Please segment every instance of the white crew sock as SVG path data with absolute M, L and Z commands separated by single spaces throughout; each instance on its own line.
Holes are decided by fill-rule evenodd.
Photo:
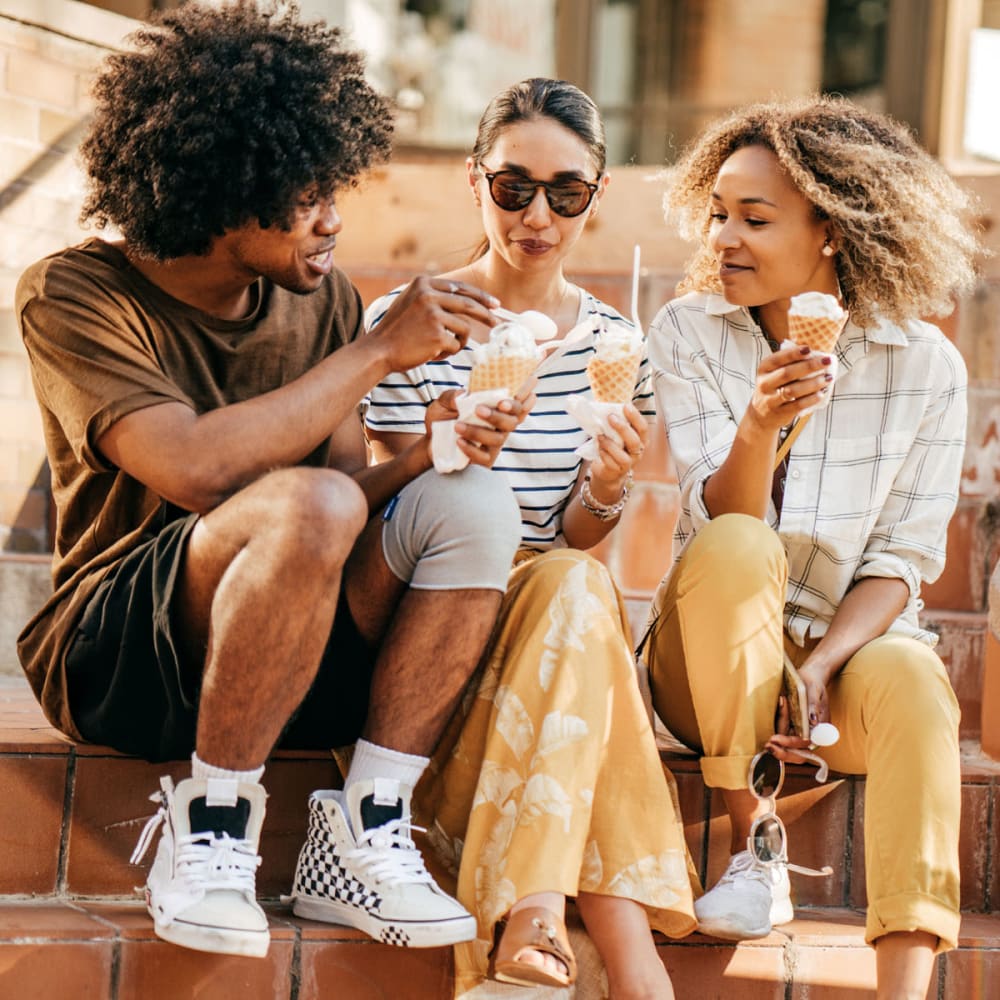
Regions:
M 207 763 L 200 759 L 195 751 L 192 755 L 192 777 L 207 781 L 206 804 L 210 806 L 235 805 L 237 800 L 237 791 L 239 783 L 252 784 L 259 784 L 264 771 L 264 766 L 246 771 L 228 770 Z
M 344 794 L 345 800 L 348 788 L 356 781 L 380 778 L 395 780 L 402 786 L 412 790 L 428 765 L 429 758 L 404 753 L 359 739 L 356 744 L 354 754 L 344 785 Z

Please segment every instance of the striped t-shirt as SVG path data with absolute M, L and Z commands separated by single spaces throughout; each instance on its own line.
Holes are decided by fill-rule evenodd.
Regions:
M 521 509 L 523 546 L 540 550 L 567 545 L 562 533 L 562 515 L 581 471 L 581 458 L 573 453 L 588 437 L 566 410 L 565 398 L 573 394 L 591 394 L 585 368 L 594 350 L 593 333 L 578 342 L 539 375 L 534 409 L 508 438 L 493 468 L 507 478 Z M 391 374 L 371 391 L 366 400 L 366 425 L 373 430 L 388 433 L 424 434 L 425 406 L 448 389 L 465 389 L 472 365 L 472 349 L 467 346 L 448 359 L 428 363 L 407 372 Z M 622 326 L 631 328 L 631 324 L 614 309 L 582 290 L 578 324 L 591 317 L 609 327 Z M 656 414 L 647 359 L 644 353 L 632 402 L 648 420 Z M 378 324 L 402 287 L 372 302 L 366 313 L 366 328 L 370 330 Z

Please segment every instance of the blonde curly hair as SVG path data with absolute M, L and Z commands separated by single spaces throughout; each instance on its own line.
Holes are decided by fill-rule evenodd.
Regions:
M 915 140 L 907 129 L 887 117 L 862 108 L 842 98 L 825 96 L 748 106 L 710 127 L 689 147 L 671 173 L 664 204 L 668 221 L 675 220 L 683 237 L 700 244 L 677 291 L 721 291 L 717 258 L 708 245 L 710 196 L 722 163 L 739 148 L 760 144 L 774 153 L 797 189 L 811 203 L 818 218 L 831 220 L 837 237 L 836 265 L 844 300 L 856 325 L 871 325 L 876 313 L 898 323 L 912 318 L 947 315 L 954 307 L 953 296 L 969 291 L 975 280 L 974 258 L 982 250 L 969 224 L 973 200 Z

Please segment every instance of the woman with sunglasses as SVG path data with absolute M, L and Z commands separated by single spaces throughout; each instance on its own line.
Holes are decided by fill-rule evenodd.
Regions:
M 667 203 L 698 247 L 678 297 L 660 310 L 648 337 L 655 384 L 681 486 L 681 512 L 675 534 L 675 565 L 657 592 L 646 648 L 656 709 L 674 735 L 702 755 L 705 784 L 721 790 L 732 824 L 732 858 L 721 880 L 695 904 L 702 930 L 730 939 L 761 936 L 793 917 L 786 866 L 759 863 L 753 823 L 771 806 L 747 781 L 748 769 L 761 747 L 788 761 L 810 746 L 809 732 L 790 735 L 785 698 L 775 724 L 786 657 L 792 686 L 804 685 L 809 729 L 827 721 L 839 729 L 839 741 L 816 751 L 837 772 L 867 775 L 864 809 L 868 942 L 875 946 L 879 998 L 925 998 L 936 953 L 955 946 L 959 924 L 959 786 L 958 705 L 931 635 L 918 622 L 921 580 L 935 580 L 944 563 L 947 524 L 958 498 L 966 418 L 966 373 L 960 354 L 938 329 L 919 318 L 950 313 L 955 295 L 971 288 L 977 242 L 965 225 L 969 199 L 901 126 L 842 100 L 824 98 L 751 107 L 706 130 L 673 171 Z M 790 298 L 809 291 L 833 296 L 849 315 L 831 356 L 787 343 Z M 787 461 L 777 459 L 784 435 L 796 435 Z
M 623 419 L 611 418 L 620 440 L 600 436 L 597 455 L 588 465 L 574 453 L 587 437 L 565 409 L 568 396 L 589 392 L 585 365 L 595 349 L 590 331 L 497 411 L 480 408 L 490 427 L 458 426 L 460 446 L 472 461 L 494 466 L 500 487 L 512 487 L 522 510 L 523 542 L 476 689 L 470 691 L 436 757 L 438 772 L 416 792 L 415 811 L 439 857 L 457 877 L 457 897 L 477 917 L 477 940 L 456 947 L 456 992 L 460 996 L 490 974 L 505 982 L 562 986 L 573 982 L 575 963 L 564 929 L 565 898 L 572 896 L 607 970 L 611 997 L 620 1000 L 673 997 L 668 976 L 656 953 L 649 926 L 678 937 L 694 928 L 690 869 L 681 826 L 637 686 L 624 605 L 606 569 L 585 552 L 612 531 L 627 500 L 631 472 L 648 438 L 647 418 L 653 413 L 645 358 Z M 471 262 L 444 277 L 486 288 L 513 312 L 536 310 L 551 318 L 561 338 L 579 324 L 629 326 L 617 312 L 565 278 L 563 265 L 607 187 L 603 127 L 594 102 L 570 83 L 532 78 L 501 92 L 485 111 L 467 167 L 472 196 L 480 209 L 486 238 Z M 423 431 L 424 410 L 434 399 L 467 385 L 472 353 L 466 351 L 384 382 L 372 392 L 366 421 L 377 456 L 398 453 Z M 391 300 L 391 294 L 369 307 L 370 325 L 377 323 Z M 488 329 L 473 329 L 469 340 L 486 340 Z

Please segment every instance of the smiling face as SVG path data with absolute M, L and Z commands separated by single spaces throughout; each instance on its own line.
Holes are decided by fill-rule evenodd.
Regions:
M 716 255 L 725 298 L 732 304 L 758 308 L 763 318 L 770 312 L 786 312 L 788 298 L 808 290 L 837 295 L 838 286 L 834 257 L 836 241 L 829 222 L 818 218 L 808 200 L 798 191 L 771 150 L 761 146 L 747 146 L 731 154 L 719 170 L 710 205 L 709 246 Z
M 332 199 L 314 201 L 304 198 L 294 211 L 289 231 L 285 231 L 276 224 L 263 229 L 258 223 L 252 222 L 230 233 L 230 259 L 255 279 L 263 275 L 279 286 L 298 294 L 307 294 L 318 289 L 333 267 L 333 250 L 343 223 Z
M 585 142 L 574 132 L 549 118 L 535 118 L 506 127 L 478 166 L 469 161 L 469 180 L 482 213 L 483 226 L 490 245 L 490 251 L 516 270 L 536 271 L 560 265 L 581 234 L 587 219 L 593 214 L 607 184 L 607 175 L 598 180 L 598 169 Z M 537 181 L 556 182 L 573 179 L 599 183 L 599 188 L 587 209 L 573 219 L 558 215 L 548 205 L 544 189 L 537 188 L 529 204 L 521 210 L 505 211 L 494 203 L 484 173 L 510 171 Z

